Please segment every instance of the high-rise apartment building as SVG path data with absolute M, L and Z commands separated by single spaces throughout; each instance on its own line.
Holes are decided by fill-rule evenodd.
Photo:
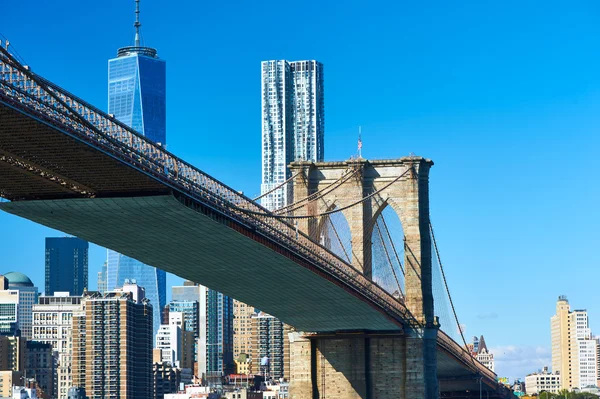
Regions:
M 233 299 L 215 290 L 208 289 L 207 292 L 206 339 L 206 378 L 209 383 L 220 383 L 222 377 L 234 372 L 233 347 Z
M 234 372 L 233 349 L 233 300 L 229 297 L 218 292 L 187 280 L 183 286 L 176 286 L 172 288 L 172 303 L 169 307 L 169 311 L 178 309 L 184 313 L 184 318 L 194 319 L 190 316 L 185 316 L 186 312 L 192 312 L 190 302 L 198 301 L 198 334 L 196 352 L 197 366 L 194 374 L 211 384 L 220 383 L 222 377 Z
M 89 246 L 88 242 L 74 237 L 46 237 L 45 242 L 45 295 L 53 295 L 55 291 L 68 292 L 72 295 L 81 295 L 88 286 L 88 252 Z
M 182 314 L 184 319 L 184 330 L 194 333 L 194 339 L 199 337 L 200 330 L 199 315 L 200 317 L 199 308 L 199 304 L 198 300 L 173 300 L 167 305 L 169 313 L 170 314 L 174 312 Z
M 289 344 L 288 331 L 283 322 L 273 316 L 263 312 L 259 312 L 253 316 L 253 320 L 256 324 L 255 331 L 257 331 L 256 342 L 253 358 L 258 360 L 258 365 L 254 367 L 253 371 L 264 376 L 269 379 L 278 379 L 282 378 L 289 379 Z
M 34 304 L 37 303 L 38 289 L 27 276 L 19 272 L 10 272 L 3 275 L 8 281 L 8 290 L 13 290 L 18 292 L 17 321 L 17 325 L 21 332 L 21 336 L 29 340 L 32 338 L 32 309 Z
M 197 317 L 197 335 L 195 338 L 195 358 L 194 375 L 202 379 L 206 378 L 207 362 L 207 328 L 207 294 L 208 288 L 189 281 L 185 281 L 183 286 L 172 286 L 172 294 L 173 312 L 181 304 L 181 311 L 187 314 L 185 303 L 192 303 L 196 302 L 198 311 Z M 169 304 L 169 311 L 172 309 Z M 187 317 L 194 317 L 189 315 Z
M 262 106 L 262 179 L 261 190 L 262 194 L 269 193 L 261 199 L 262 205 L 271 210 L 280 208 L 290 203 L 293 195 L 291 185 L 285 185 L 278 189 L 275 189 L 291 176 L 287 166 L 293 161 L 302 160 L 315 162 L 324 160 L 324 97 L 323 66 L 320 62 L 312 60 L 302 61 L 271 60 L 262 62 L 261 66 Z
M 166 145 L 166 62 L 158 58 L 156 49 L 142 46 L 140 39 L 139 7 L 136 11 L 135 35 L 134 46 L 119 48 L 116 58 L 108 60 L 108 112 L 155 143 Z M 160 326 L 160 314 L 166 303 L 166 272 L 108 249 L 107 282 L 107 290 L 109 291 L 123 285 L 125 280 L 134 280 L 145 289 L 147 298 L 151 301 L 154 313 L 153 335 L 157 333 Z
M 81 307 L 82 296 L 71 296 L 66 292 L 55 292 L 53 296 L 40 296 L 32 311 L 33 317 L 33 340 L 44 343 L 51 344 L 57 361 L 57 365 L 54 382 L 54 392 L 53 396 L 62 399 L 68 399 L 68 389 L 73 386 L 72 382 L 71 367 L 72 360 L 71 356 L 72 352 L 72 321 L 73 313 L 79 311 Z
M 597 382 L 597 363 L 596 340 L 592 338 L 586 310 L 570 310 L 570 306 L 566 296 L 559 296 L 556 306 L 556 314 L 551 317 L 552 357 L 552 371 L 561 375 L 561 389 L 583 388 L 589 386 L 595 386 Z
M 103 294 L 91 293 L 83 297 L 81 310 L 73 314 L 73 345 L 72 362 L 73 386 L 84 388 L 89 399 L 117 398 L 122 399 L 147 399 L 153 397 L 152 354 L 153 341 L 152 336 L 153 315 L 152 306 L 144 296 L 144 289 L 135 284 L 127 283 L 120 289 Z
M 254 365 L 259 364 L 258 359 L 254 359 L 254 351 L 257 346 L 257 323 L 255 323 L 253 317 L 256 313 L 255 308 L 240 301 L 233 300 L 234 310 L 234 318 L 233 322 L 234 336 L 234 347 L 233 352 L 234 360 L 237 366 L 237 373 L 242 374 L 250 374 L 254 373 Z
M 289 327 L 276 318 L 263 312 L 258 311 L 253 307 L 238 301 L 234 301 L 234 358 L 238 367 L 238 373 L 242 373 L 242 369 L 248 374 L 260 374 L 268 378 L 281 379 L 279 378 L 289 379 Z

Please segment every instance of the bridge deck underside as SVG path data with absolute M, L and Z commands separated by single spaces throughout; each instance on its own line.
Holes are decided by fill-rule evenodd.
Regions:
M 472 370 L 473 363 L 467 366 L 458 359 L 452 354 L 439 347 L 437 355 L 437 368 L 441 397 L 453 397 L 455 398 L 476 396 L 478 397 L 480 385 L 480 378 L 478 374 Z M 482 380 L 481 387 L 484 398 L 491 397 L 505 397 L 508 391 L 499 387 L 495 380 L 485 377 Z M 485 367 L 478 364 L 477 366 Z
M 0 204 L 0 209 L 77 236 L 193 281 L 198 282 L 278 316 L 282 320 L 302 331 L 327 331 L 364 329 L 375 330 L 397 330 L 399 327 L 369 305 L 348 292 L 290 259 L 187 207 L 171 196 L 47 200 L 43 201 L 23 201 Z
M 109 155 L 49 126 L 42 121 L 20 112 L 7 105 L 0 103 L 0 193 L 3 197 L 13 200 L 23 199 L 70 198 L 84 196 L 83 192 L 99 197 L 164 193 L 169 191 L 164 185 L 120 162 Z

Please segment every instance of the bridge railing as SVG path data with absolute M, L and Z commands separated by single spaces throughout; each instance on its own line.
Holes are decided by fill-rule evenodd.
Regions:
M 160 180 L 165 184 L 256 230 L 318 266 L 330 275 L 359 292 L 385 311 L 390 317 L 401 323 L 415 324 L 414 319 L 404 304 L 395 298 L 346 262 L 255 202 L 170 153 L 163 147 L 154 143 L 119 121 L 49 81 L 33 73 L 14 59 L 6 50 L 0 48 L 0 94 L 5 101 L 18 108 L 33 112 L 35 117 L 61 127 L 80 139 Z

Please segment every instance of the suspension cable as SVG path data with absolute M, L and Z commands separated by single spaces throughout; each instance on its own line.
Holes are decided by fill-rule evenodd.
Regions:
M 265 193 L 264 193 L 259 196 L 254 198 L 253 201 L 257 201 L 262 198 L 270 194 L 279 189 L 290 182 L 297 176 L 302 172 L 297 172 L 297 173 L 293 175 L 289 178 L 283 182 L 281 184 L 270 190 Z
M 446 291 L 448 295 L 450 305 L 461 337 L 464 345 L 465 351 L 467 347 L 467 344 L 457 315 L 449 289 L 440 256 L 437 244 L 434 233 L 433 227 L 430 220 L 429 225 L 430 231 L 436 254 L 437 259 L 440 266 L 441 273 Z M 477 367 L 475 362 L 473 356 L 470 355 L 474 366 Z
M 345 173 L 338 179 L 329 185 L 295 202 L 278 209 L 273 212 L 279 214 L 285 212 L 292 212 L 300 208 L 305 205 L 298 205 L 306 201 L 313 201 L 323 197 L 323 196 L 336 189 L 342 184 L 344 183 L 357 173 L 359 169 L 354 169 L 349 173 Z
M 377 227 L 378 234 L 382 243 L 383 248 L 394 277 L 395 280 L 398 287 L 399 293 L 402 295 L 404 295 L 402 290 L 396 273 L 393 266 L 392 260 L 388 252 L 387 247 L 380 229 L 379 225 L 376 221 L 375 224 L 376 229 Z
M 345 247 L 337 231 L 337 229 L 331 220 L 332 219 L 328 216 L 326 216 L 326 219 L 331 225 L 335 235 L 349 263 L 351 263 L 351 258 L 347 252 Z
M 385 220 L 385 218 L 382 213 L 381 215 L 384 227 L 391 244 L 394 253 L 399 265 L 403 275 L 405 275 L 405 271 L 403 266 L 401 262 L 397 251 L 395 245 L 393 241 Z
M 378 194 L 399 180 L 412 170 L 412 168 L 408 168 L 407 170 L 384 186 L 376 191 L 349 205 L 329 211 L 314 215 L 300 215 L 296 216 L 292 215 L 282 215 L 253 211 L 237 207 L 240 210 L 252 214 L 256 214 L 275 218 L 286 219 L 304 219 L 316 217 L 324 216 L 336 213 L 350 208 L 363 202 Z

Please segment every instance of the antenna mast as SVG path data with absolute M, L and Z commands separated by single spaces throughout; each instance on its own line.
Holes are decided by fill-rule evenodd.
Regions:
M 358 141 L 358 158 L 361 159 L 362 157 L 362 128 L 363 127 L 359 126 Z
M 136 10 L 135 12 L 136 16 L 136 20 L 134 24 L 135 30 L 135 47 L 140 47 L 140 37 L 139 32 L 141 25 L 139 18 L 140 11 L 139 6 L 140 0 L 135 0 L 136 6 Z

